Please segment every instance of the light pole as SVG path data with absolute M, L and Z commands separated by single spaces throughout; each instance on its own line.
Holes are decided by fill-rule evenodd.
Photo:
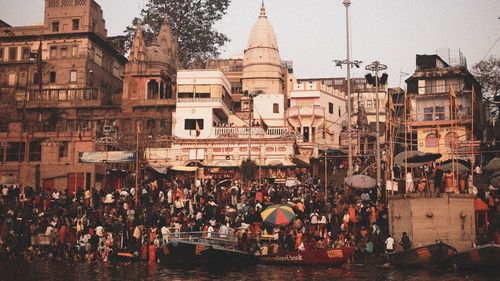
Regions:
M 347 49 L 346 47 L 347 55 L 347 59 L 342 61 L 338 60 L 334 60 L 337 66 L 342 66 L 342 64 L 347 64 L 347 111 L 348 123 L 347 121 L 348 129 L 349 133 L 351 129 L 351 106 L 350 83 L 350 68 L 354 65 L 359 68 L 359 64 L 363 62 L 359 61 L 351 61 L 350 58 L 349 20 L 348 14 L 351 1 L 349 0 L 344 0 L 343 4 L 346 8 L 346 41 Z M 350 135 L 348 135 L 348 176 L 353 175 L 352 154 L 352 140 Z
M 379 82 L 378 71 L 387 69 L 387 66 L 379 63 L 380 62 L 376 61 L 365 67 L 365 69 L 371 71 L 375 71 L 375 75 L 376 97 L 376 164 L 377 186 L 380 187 L 381 173 L 380 165 L 381 165 L 380 147 L 379 116 Z

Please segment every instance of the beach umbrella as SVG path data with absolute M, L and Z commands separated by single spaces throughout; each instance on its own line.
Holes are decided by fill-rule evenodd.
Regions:
M 407 158 L 408 163 L 427 163 L 427 162 L 436 160 L 442 157 L 442 154 L 436 153 L 426 153 L 422 155 L 417 155 L 410 157 Z
M 394 163 L 398 165 L 404 167 L 406 164 L 410 168 L 422 166 L 423 162 L 419 162 L 415 163 L 410 161 L 411 158 L 420 156 L 424 156 L 426 153 L 419 151 L 413 150 L 415 151 L 407 151 L 405 155 L 405 151 L 400 153 L 395 156 L 394 157 Z M 407 162 L 407 164 L 404 163 Z
M 500 158 L 497 157 L 497 158 L 492 159 L 491 161 L 487 163 L 484 167 L 485 170 L 491 170 L 496 171 L 500 170 Z
M 352 188 L 364 189 L 368 189 L 373 188 L 376 186 L 376 180 L 373 178 L 369 176 L 363 175 L 351 175 L 353 176 L 346 177 L 344 181 L 345 181 L 345 184 Z
M 471 167 L 469 166 L 467 166 L 459 162 L 455 162 L 454 167 L 452 161 L 448 163 L 440 165 L 444 171 L 452 171 L 454 169 L 459 171 L 460 172 L 470 172 Z
M 287 225 L 291 223 L 294 219 L 296 215 L 293 211 L 291 206 L 287 204 L 277 204 L 275 205 L 268 206 L 265 210 L 261 212 L 261 216 L 263 221 L 264 222 L 271 225 Z

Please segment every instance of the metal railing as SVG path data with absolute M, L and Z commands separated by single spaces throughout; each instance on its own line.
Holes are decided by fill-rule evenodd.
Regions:
M 232 235 L 215 232 L 201 231 L 196 232 L 179 232 L 167 233 L 163 234 L 163 246 L 170 241 L 181 241 L 193 243 L 198 243 L 211 245 L 215 245 L 227 247 L 236 247 L 238 243 L 238 238 Z

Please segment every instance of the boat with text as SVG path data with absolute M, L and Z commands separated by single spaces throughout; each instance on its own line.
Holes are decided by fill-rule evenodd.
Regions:
M 500 266 L 500 245 L 492 243 L 490 244 L 483 245 L 458 252 L 452 256 L 453 263 L 457 265 L 459 269 L 464 270 L 499 270 Z
M 400 266 L 409 266 L 432 265 L 442 265 L 446 263 L 452 255 L 456 253 L 456 249 L 449 245 L 441 242 L 439 243 L 433 244 L 411 249 L 389 253 L 388 258 L 389 262 L 393 265 Z
M 259 257 L 260 261 L 265 264 L 286 265 L 340 265 L 346 262 L 351 255 L 354 250 L 354 247 L 345 247 L 343 248 L 332 248 L 312 250 L 298 251 L 286 252 L 274 254 L 267 255 L 263 255 Z

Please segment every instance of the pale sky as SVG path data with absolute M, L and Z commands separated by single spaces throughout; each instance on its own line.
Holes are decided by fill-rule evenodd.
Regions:
M 389 87 L 399 86 L 400 71 L 412 74 L 415 69 L 415 54 L 435 54 L 438 49 L 440 53 L 449 54 L 445 49 L 450 49 L 452 57 L 457 57 L 459 48 L 467 60 L 469 69 L 486 55 L 500 56 L 500 41 L 493 45 L 500 36 L 500 0 L 353 0 L 350 9 L 350 22 L 352 49 L 351 59 L 364 61 L 360 69 L 353 69 L 352 76 L 361 77 L 367 73 L 364 69 L 366 64 L 377 60 L 388 66 Z M 341 70 L 331 61 L 337 59 L 342 60 L 346 58 L 345 10 L 341 0 L 265 0 L 267 15 L 275 31 L 282 60 L 292 60 L 294 64 L 294 72 L 297 78 L 342 77 L 346 75 L 345 66 Z M 228 35 L 231 41 L 223 47 L 222 59 L 246 48 L 250 31 L 259 14 L 261 0 L 232 0 L 226 16 L 216 25 L 217 30 Z M 138 15 L 146 0 L 97 0 L 103 9 L 108 35 L 120 35 L 133 18 Z M 30 23 L 43 22 L 44 0 L 1 0 L 0 18 L 13 26 L 29 25 Z

